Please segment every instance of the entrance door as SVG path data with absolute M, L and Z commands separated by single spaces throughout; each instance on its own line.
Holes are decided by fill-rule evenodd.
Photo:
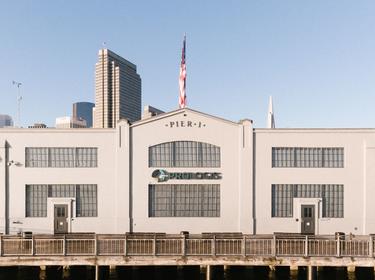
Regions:
M 68 229 L 67 216 L 68 218 L 68 205 L 64 204 L 65 205 L 54 205 L 54 233 L 67 233 Z
M 315 234 L 315 205 L 301 205 L 301 233 L 304 234 Z

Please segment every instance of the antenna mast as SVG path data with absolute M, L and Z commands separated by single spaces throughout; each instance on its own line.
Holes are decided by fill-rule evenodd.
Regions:
M 21 116 L 20 118 L 21 112 L 21 103 L 22 97 L 20 93 L 20 86 L 23 84 L 19 82 L 13 80 L 12 83 L 13 85 L 17 86 L 18 89 L 17 94 L 17 126 L 20 127 L 21 127 Z

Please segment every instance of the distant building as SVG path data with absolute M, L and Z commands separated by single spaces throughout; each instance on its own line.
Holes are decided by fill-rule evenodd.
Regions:
M 67 117 L 62 117 L 56 118 L 56 128 L 86 128 L 87 126 L 86 120 L 82 119 L 74 119 L 73 117 L 65 116 Z
M 162 111 L 154 107 L 147 105 L 145 106 L 144 107 L 144 108 L 142 116 L 142 120 L 145 119 L 150 118 L 154 116 L 156 116 L 160 114 L 164 113 L 164 111 Z
M 0 114 L 0 128 L 3 127 L 8 127 L 13 126 L 13 121 L 11 116 L 3 114 Z
M 47 125 L 43 123 L 33 123 L 35 124 L 27 127 L 29 128 L 47 128 Z
M 98 56 L 99 60 L 96 64 L 95 85 L 95 106 L 94 127 L 99 128 L 111 128 L 115 127 L 118 120 L 125 118 L 132 122 L 134 122 L 141 119 L 141 79 L 137 71 L 137 66 L 107 49 L 101 49 Z
M 87 127 L 92 127 L 93 125 L 93 109 L 95 105 L 94 103 L 88 102 L 77 102 L 73 104 L 73 115 L 72 113 L 73 119 L 74 119 L 78 120 L 83 119 L 86 121 Z

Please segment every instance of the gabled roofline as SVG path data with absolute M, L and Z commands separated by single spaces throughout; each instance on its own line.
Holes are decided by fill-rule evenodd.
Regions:
M 131 124 L 130 127 L 134 127 L 148 123 L 160 120 L 166 118 L 186 112 L 190 112 L 198 114 L 202 116 L 207 117 L 221 121 L 231 125 L 236 125 L 236 126 L 240 125 L 240 122 L 235 122 L 205 113 L 195 110 L 188 108 L 182 108 L 170 112 L 162 113 L 158 115 L 142 120 L 137 121 Z

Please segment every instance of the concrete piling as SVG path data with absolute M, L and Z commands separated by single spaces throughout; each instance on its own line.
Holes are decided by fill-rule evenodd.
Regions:
M 308 266 L 307 269 L 307 279 L 309 280 L 313 280 L 313 268 L 312 266 Z
M 207 265 L 206 268 L 206 280 L 211 280 L 211 276 L 212 270 L 211 265 Z
M 62 279 L 69 279 L 70 275 L 70 266 L 63 266 L 62 275 Z
M 41 280 L 45 280 L 47 276 L 46 271 L 46 266 L 40 266 L 39 269 L 40 267 L 39 274 L 39 279 Z
M 95 267 L 95 280 L 99 280 L 99 267 L 97 264 Z

